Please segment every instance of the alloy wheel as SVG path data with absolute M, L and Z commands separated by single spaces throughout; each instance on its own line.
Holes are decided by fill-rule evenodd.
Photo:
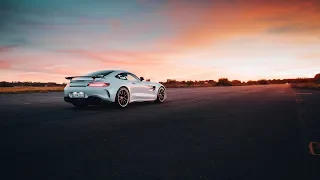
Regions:
M 158 94 L 158 100 L 161 102 L 163 102 L 165 97 L 165 89 L 164 88 L 160 88 Z
M 128 91 L 124 88 L 123 88 L 119 90 L 117 99 L 118 103 L 121 107 L 124 107 L 128 105 L 129 99 L 129 95 Z

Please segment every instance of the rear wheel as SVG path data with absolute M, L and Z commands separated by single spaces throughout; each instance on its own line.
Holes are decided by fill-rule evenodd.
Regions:
M 129 103 L 130 98 L 129 97 L 130 94 L 127 88 L 123 87 L 122 87 L 118 90 L 115 101 L 115 105 L 118 107 L 123 108 L 127 107 L 127 106 Z
M 158 103 L 163 103 L 165 98 L 166 92 L 166 91 L 164 87 L 160 87 L 157 94 L 157 98 L 155 102 Z

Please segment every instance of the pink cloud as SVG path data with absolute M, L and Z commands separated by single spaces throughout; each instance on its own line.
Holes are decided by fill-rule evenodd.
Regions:
M 8 62 L 3 60 L 0 60 L 0 69 L 9 69 L 11 66 L 12 65 Z

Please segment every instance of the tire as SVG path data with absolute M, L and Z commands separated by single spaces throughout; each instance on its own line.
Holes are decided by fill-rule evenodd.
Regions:
M 130 101 L 130 95 L 129 90 L 125 87 L 121 87 L 117 92 L 115 100 L 115 106 L 119 108 L 126 108 L 128 105 Z
M 165 99 L 166 93 L 166 89 L 162 86 L 161 86 L 158 91 L 157 95 L 157 99 L 154 101 L 157 103 L 163 103 Z

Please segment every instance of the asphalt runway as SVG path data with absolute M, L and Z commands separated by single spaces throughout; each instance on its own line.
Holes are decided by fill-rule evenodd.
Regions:
M 50 93 L 14 94 L 0 95 L 0 111 L 1 169 L 0 178 L 4 180 L 15 179 L 56 179 L 78 180 L 83 179 L 144 179 L 149 180 L 194 179 L 226 180 L 237 179 L 282 179 L 319 179 L 319 156 L 310 155 L 308 147 L 309 141 L 320 141 L 320 91 L 304 90 L 292 90 L 289 85 L 269 85 L 263 86 L 223 87 L 176 89 L 168 89 L 168 98 L 164 104 L 144 103 L 131 104 L 127 109 L 116 109 L 108 106 L 77 109 L 63 101 L 63 93 Z

